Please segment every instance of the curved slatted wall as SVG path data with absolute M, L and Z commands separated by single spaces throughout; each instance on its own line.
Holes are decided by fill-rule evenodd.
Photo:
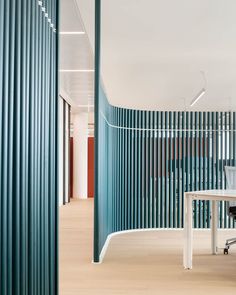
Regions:
M 0 1 L 0 293 L 4 295 L 11 294 L 57 294 L 57 157 L 57 150 L 56 146 L 57 136 L 57 15 L 58 6 L 56 0 L 37 1 L 21 0 L 10 0 L 8 1 Z
M 108 235 L 113 232 L 132 229 L 153 228 L 183 228 L 183 197 L 185 191 L 221 188 L 225 187 L 224 165 L 236 165 L 236 112 L 175 112 L 143 111 L 119 108 L 109 104 L 100 84 L 100 8 L 99 1 L 96 1 L 96 86 L 95 90 L 96 96 L 95 109 L 96 135 L 96 175 L 94 261 L 98 262 L 101 251 Z M 210 214 L 209 201 L 194 201 L 194 227 L 199 228 L 208 228 L 210 224 Z M 221 202 L 219 207 L 220 219 L 219 224 L 221 228 L 234 226 L 232 222 L 227 215 L 225 203 Z

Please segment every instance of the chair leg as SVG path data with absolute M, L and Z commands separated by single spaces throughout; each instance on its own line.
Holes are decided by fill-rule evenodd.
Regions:
M 224 254 L 228 254 L 228 251 L 230 247 L 231 246 L 235 244 L 236 244 L 236 238 L 230 238 L 232 239 L 227 239 L 226 242 L 224 250 Z

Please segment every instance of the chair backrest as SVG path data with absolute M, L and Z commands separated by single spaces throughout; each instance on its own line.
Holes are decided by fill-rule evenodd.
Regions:
M 227 166 L 225 167 L 226 179 L 226 188 L 228 189 L 232 189 L 232 190 L 236 189 L 236 167 Z
M 225 167 L 226 179 L 226 188 L 229 189 L 236 190 L 236 167 L 227 166 Z M 228 215 L 233 217 L 236 218 L 236 202 L 232 201 L 233 202 L 228 202 Z

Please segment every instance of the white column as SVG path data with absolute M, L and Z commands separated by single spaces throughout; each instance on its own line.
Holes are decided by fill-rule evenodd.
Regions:
M 82 112 L 74 115 L 73 118 L 73 135 L 74 149 L 73 176 L 74 180 L 73 181 L 74 185 L 73 190 L 73 198 L 87 198 L 87 186 L 88 164 L 88 113 Z

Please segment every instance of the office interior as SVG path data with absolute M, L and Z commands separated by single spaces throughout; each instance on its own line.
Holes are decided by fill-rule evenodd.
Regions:
M 0 294 L 38 295 L 109 294 L 125 295 L 160 294 L 235 294 L 236 282 L 236 94 L 236 33 L 235 0 L 205 0 L 115 0 L 2 0 L 0 4 L 0 222 Z

